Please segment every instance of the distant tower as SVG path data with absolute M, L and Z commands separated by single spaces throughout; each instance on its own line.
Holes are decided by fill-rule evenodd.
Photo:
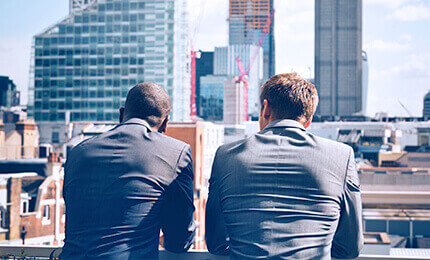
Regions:
M 274 7 L 273 0 L 230 0 L 229 15 L 229 45 L 257 44 L 270 16 L 271 12 Z M 274 21 L 271 21 L 270 30 L 266 36 L 262 44 L 264 57 L 264 79 L 267 79 L 275 74 L 275 52 L 274 29 Z
M 423 113 L 423 117 L 427 120 L 429 120 L 430 118 L 430 91 L 424 96 Z
M 362 111 L 362 18 L 362 0 L 323 0 L 325 1 L 315 0 L 315 84 L 319 93 L 320 101 L 317 114 L 325 116 L 339 116 L 350 115 Z
M 362 110 L 361 110 L 363 115 L 366 115 L 367 111 L 368 88 L 369 69 L 368 58 L 367 53 L 364 51 L 362 51 Z
M 202 98 L 201 83 L 201 77 L 205 77 L 204 76 L 213 74 L 214 64 L 214 51 L 210 52 L 200 51 L 197 53 L 201 54 L 196 59 L 196 99 L 197 115 L 200 117 L 204 117 L 204 113 L 200 110 Z

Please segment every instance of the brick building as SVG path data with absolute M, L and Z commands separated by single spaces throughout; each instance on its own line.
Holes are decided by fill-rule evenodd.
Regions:
M 25 239 L 25 245 L 61 245 L 64 238 L 64 231 L 65 218 L 64 201 L 62 197 L 63 175 L 64 175 L 61 160 L 55 154 L 51 154 L 46 165 L 46 176 L 42 176 L 35 173 L 20 173 L 0 174 L 0 204 L 1 218 L 0 243 L 18 244 L 22 244 L 21 235 L 24 228 L 26 232 Z
M 191 123 L 169 123 L 166 134 L 167 135 L 185 142 L 191 146 L 194 172 L 194 202 L 196 210 L 194 217 L 197 227 L 194 249 L 207 249 L 204 241 L 205 227 L 205 208 L 208 196 L 208 187 L 207 182 L 209 177 L 213 159 L 217 148 L 223 143 L 224 135 L 224 127 L 207 122 L 193 122 Z

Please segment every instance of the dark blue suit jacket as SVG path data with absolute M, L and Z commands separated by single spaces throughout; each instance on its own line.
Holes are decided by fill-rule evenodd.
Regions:
M 66 207 L 66 231 L 65 244 L 60 259 L 149 259 L 158 257 L 159 234 L 162 229 L 164 236 L 164 245 L 167 250 L 175 252 L 186 252 L 192 244 L 195 230 L 193 219 L 194 206 L 193 201 L 193 169 L 189 145 L 157 132 L 152 132 L 146 121 L 134 118 L 122 123 L 112 130 L 81 143 L 72 150 L 65 165 L 64 196 Z
M 332 256 L 338 258 L 353 258 L 358 255 L 363 243 L 361 216 L 361 203 L 359 182 L 352 149 L 346 145 L 317 137 L 307 132 L 300 123 L 292 120 L 282 120 L 273 122 L 260 132 L 246 139 L 220 147 L 215 157 L 210 181 L 208 202 L 206 208 L 206 240 L 209 251 L 216 254 L 230 254 L 232 258 L 247 259 L 328 259 Z

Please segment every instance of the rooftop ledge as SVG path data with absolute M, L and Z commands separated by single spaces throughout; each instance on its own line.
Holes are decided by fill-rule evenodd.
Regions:
M 61 246 L 45 246 L 9 245 L 0 245 L 0 259 L 4 259 L 4 257 L 15 257 L 19 259 L 21 257 L 27 257 L 24 259 L 28 259 L 30 257 L 34 257 L 50 259 L 56 259 L 61 252 Z M 204 250 L 190 250 L 189 252 L 181 254 L 177 254 L 161 250 L 160 253 L 160 260 L 220 260 L 229 259 L 229 257 L 212 255 L 208 252 Z M 380 260 L 389 260 L 408 259 L 412 260 L 429 259 L 428 257 L 422 257 L 400 256 L 378 255 L 361 255 L 356 259 L 361 260 L 369 260 L 373 259 Z

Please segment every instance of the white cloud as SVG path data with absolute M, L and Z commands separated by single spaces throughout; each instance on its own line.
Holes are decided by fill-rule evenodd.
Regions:
M 390 52 L 396 52 L 407 51 L 411 49 L 411 46 L 407 44 L 397 42 L 393 42 L 380 40 L 375 40 L 371 42 L 364 45 L 364 49 L 367 51 L 371 51 Z
M 417 2 L 417 0 L 365 0 L 364 3 L 366 5 L 372 5 L 384 7 L 388 8 L 393 9 L 397 8 L 405 4 L 409 4 Z
M 314 0 L 277 0 L 279 1 L 275 1 L 275 8 L 278 10 L 282 8 L 286 8 L 295 11 L 304 10 L 308 10 L 313 8 L 314 4 Z
M 430 79 L 430 53 L 422 53 L 410 55 L 405 63 L 397 66 L 394 66 L 391 70 L 393 74 L 401 77 L 410 78 L 426 78 Z
M 390 20 L 397 20 L 405 22 L 409 22 L 425 20 L 429 20 L 430 18 L 430 8 L 421 3 L 422 4 L 416 5 L 409 5 L 401 7 L 397 9 L 391 14 L 387 17 Z
M 402 34 L 400 37 L 401 39 L 408 42 L 412 41 L 412 35 L 408 34 Z
M 228 25 L 227 21 L 228 15 L 228 0 L 213 0 L 209 1 L 205 0 L 190 0 L 188 3 L 188 8 L 190 19 L 190 37 L 194 45 L 194 49 L 211 50 L 216 46 L 223 46 L 227 44 L 228 38 Z
M 313 23 L 314 21 L 314 12 L 311 8 L 311 10 L 308 10 L 295 13 L 290 16 L 286 17 L 286 19 L 288 23 L 288 25 L 292 24 L 292 25 L 300 23 Z

